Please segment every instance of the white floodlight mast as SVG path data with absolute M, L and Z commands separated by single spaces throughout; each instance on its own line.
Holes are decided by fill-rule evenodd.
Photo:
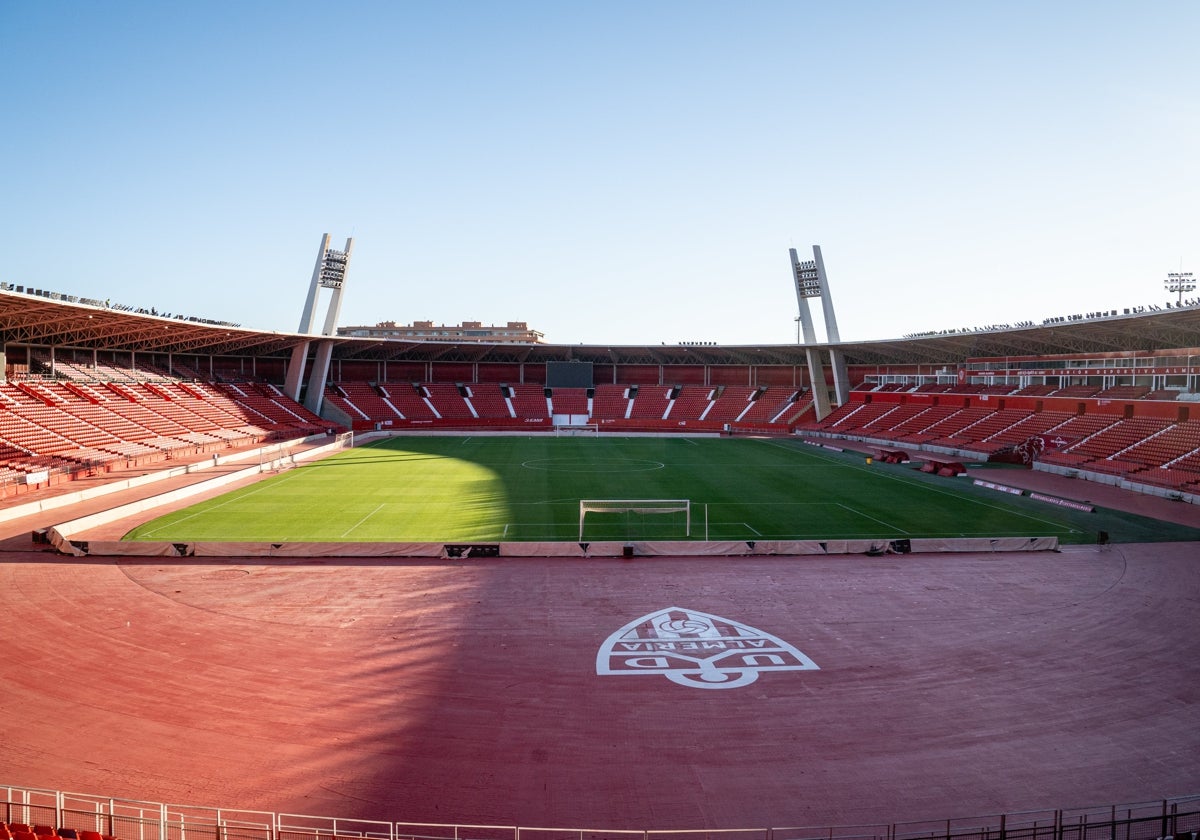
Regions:
M 322 237 L 299 327 L 299 332 L 308 335 L 314 334 L 318 294 L 321 288 L 332 289 L 332 295 L 321 335 L 327 337 L 335 336 L 343 292 L 353 246 L 353 238 L 347 238 L 344 250 L 338 251 L 329 247 L 330 236 L 327 232 Z M 324 383 L 328 373 L 332 350 L 332 341 L 319 341 L 304 401 L 304 406 L 319 414 L 323 399 Z M 285 381 L 285 392 L 293 400 L 300 402 L 301 388 L 312 341 L 303 341 L 294 348 Z
M 813 387 L 814 406 L 818 419 L 823 419 L 830 411 L 824 366 L 820 349 L 816 346 L 817 342 L 808 298 L 821 297 L 823 315 L 829 345 L 840 344 L 840 337 L 820 246 L 813 245 L 814 260 L 801 262 L 795 249 L 788 249 L 799 309 L 799 320 L 802 326 L 810 377 Z M 833 374 L 835 398 L 840 406 L 849 400 L 848 371 L 844 355 L 840 348 L 831 346 L 828 351 Z

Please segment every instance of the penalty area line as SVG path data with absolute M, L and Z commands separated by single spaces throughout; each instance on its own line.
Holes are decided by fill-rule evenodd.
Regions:
M 366 515 L 344 532 L 341 536 L 345 537 L 381 510 L 385 506 L 382 502 L 376 508 Z
M 891 523 L 866 514 L 856 509 L 841 503 L 837 503 L 837 506 L 842 508 L 853 514 L 870 520 L 878 523 L 883 526 L 897 531 L 902 534 L 911 534 L 907 530 L 900 528 Z

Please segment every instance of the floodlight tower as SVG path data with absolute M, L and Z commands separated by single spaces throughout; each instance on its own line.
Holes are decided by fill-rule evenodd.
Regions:
M 1191 272 L 1176 272 L 1168 273 L 1165 283 L 1165 289 L 1169 292 L 1173 292 L 1178 293 L 1177 305 L 1181 305 L 1183 292 L 1192 292 L 1198 287 Z
M 353 238 L 347 238 L 344 250 L 339 251 L 330 247 L 330 236 L 327 232 L 322 238 L 298 331 L 304 334 L 314 334 L 318 293 L 321 288 L 332 289 L 332 294 L 321 336 L 331 337 L 335 335 L 345 281 L 353 245 Z M 317 348 L 305 395 L 304 406 L 318 415 L 323 401 L 324 384 L 328 374 L 333 342 L 329 339 L 317 342 Z M 294 348 L 285 383 L 286 395 L 296 401 L 300 401 L 302 383 L 312 341 L 306 341 Z
M 813 261 L 800 261 L 796 249 L 789 249 L 790 262 L 799 306 L 799 318 L 813 390 L 814 406 L 818 419 L 822 419 L 831 411 L 821 350 L 818 346 L 808 302 L 810 298 L 821 298 L 828 345 L 841 343 L 820 246 L 813 245 Z M 840 348 L 831 346 L 828 351 L 834 379 L 835 398 L 840 406 L 849 400 L 848 373 L 844 355 Z

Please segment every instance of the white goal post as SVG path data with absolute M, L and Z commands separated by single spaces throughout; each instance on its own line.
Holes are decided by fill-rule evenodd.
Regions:
M 595 423 L 571 423 L 567 424 L 558 424 L 554 426 L 556 437 L 586 435 L 597 435 L 599 432 L 599 424 Z
M 579 501 L 579 541 L 583 542 L 585 521 L 587 513 L 630 513 L 642 515 L 647 514 L 672 514 L 681 512 L 685 514 L 685 535 L 691 537 L 691 503 L 689 499 L 589 499 Z

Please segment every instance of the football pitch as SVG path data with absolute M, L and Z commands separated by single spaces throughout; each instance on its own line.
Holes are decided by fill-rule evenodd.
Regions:
M 793 440 L 665 437 L 415 436 L 379 440 L 312 463 L 292 468 L 252 485 L 147 522 L 130 532 L 125 539 L 163 541 L 374 542 L 481 542 L 574 541 L 580 538 L 580 500 L 690 500 L 690 512 L 589 512 L 583 522 L 585 540 L 823 540 L 988 537 L 1058 537 L 1062 543 L 1094 543 L 1100 530 L 1111 532 L 1115 540 L 1144 542 L 1200 538 L 1198 531 L 1114 511 L 1081 512 L 973 486 L 969 479 L 933 477 L 906 465 L 868 464 L 863 456 L 815 447 Z

